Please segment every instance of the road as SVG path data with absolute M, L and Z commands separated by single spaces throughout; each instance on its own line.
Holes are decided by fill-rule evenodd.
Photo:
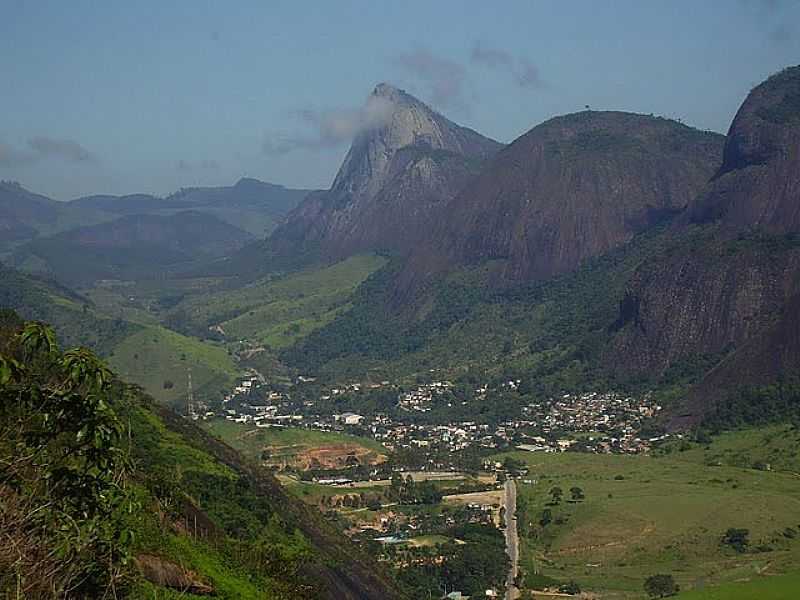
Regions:
M 511 565 L 508 576 L 507 583 L 506 600 L 516 600 L 519 596 L 520 592 L 515 585 L 515 581 L 518 571 L 518 539 L 516 505 L 516 485 L 513 479 L 508 479 L 505 483 L 505 496 L 504 500 L 506 527 L 505 533 L 506 551 L 511 561 Z

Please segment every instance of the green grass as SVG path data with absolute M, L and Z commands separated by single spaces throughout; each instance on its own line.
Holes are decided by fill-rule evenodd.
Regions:
M 229 340 L 245 339 L 265 344 L 272 348 L 282 348 L 290 345 L 329 323 L 349 307 L 348 301 L 354 291 L 369 275 L 383 266 L 387 260 L 376 255 L 362 255 L 350 258 L 328 267 L 298 272 L 278 279 L 268 278 L 242 288 L 194 296 L 177 306 L 173 314 L 179 314 L 198 330 L 219 324 L 223 327 Z
M 182 335 L 159 326 L 151 326 L 143 329 L 126 338 L 115 347 L 108 360 L 112 367 L 125 379 L 141 386 L 151 395 L 161 402 L 172 404 L 184 402 L 187 394 L 188 372 L 190 368 L 195 396 L 198 400 L 211 398 L 219 395 L 232 384 L 237 372 L 235 365 L 225 349 L 220 346 Z M 165 380 L 175 384 L 169 390 L 164 387 Z
M 647 576 L 659 573 L 671 573 L 685 591 L 699 585 L 732 582 L 761 573 L 791 572 L 800 562 L 800 540 L 784 538 L 783 530 L 800 526 L 800 479 L 795 475 L 724 466 L 712 467 L 686 460 L 640 456 L 513 453 L 529 464 L 536 485 L 519 484 L 521 503 L 526 506 L 521 539 L 521 565 L 528 573 L 538 572 L 562 581 L 575 580 L 585 589 L 600 592 L 606 598 L 644 598 L 643 583 Z M 750 529 L 751 548 L 765 543 L 772 551 L 738 554 L 719 545 L 724 532 L 732 526 Z M 582 487 L 587 498 L 582 502 L 548 507 L 550 488 L 560 486 L 568 498 L 571 486 Z M 544 508 L 552 510 L 554 519 L 564 518 L 563 524 L 550 523 L 542 530 L 537 523 Z
M 301 446 L 305 448 L 311 448 L 339 444 L 354 444 L 384 455 L 389 451 L 378 442 L 369 438 L 344 434 L 336 432 L 326 432 L 294 427 L 276 428 L 258 428 L 250 424 L 237 423 L 221 419 L 217 419 L 203 423 L 207 430 L 250 458 L 260 458 L 261 450 L 266 446 Z
M 677 596 L 675 600 L 795 600 L 800 594 L 800 573 L 794 573 L 785 575 L 765 577 L 758 577 L 749 582 L 728 584 L 682 593 Z
M 290 477 L 281 476 L 279 479 L 287 491 L 296 497 L 309 504 L 317 506 L 322 498 L 331 496 L 356 495 L 363 493 L 367 495 L 382 494 L 388 490 L 387 486 L 380 485 L 361 487 L 337 487 L 301 481 Z M 336 511 L 345 515 L 369 510 L 363 507 L 358 509 L 344 508 L 340 508 Z
M 766 427 L 727 432 L 714 437 L 711 444 L 704 444 L 676 442 L 666 445 L 662 451 L 669 451 L 671 456 L 677 459 L 708 465 L 722 465 L 751 468 L 757 465 L 764 469 L 768 465 L 771 470 L 795 473 L 800 477 L 800 429 L 790 425 L 777 425 Z
M 167 526 L 160 520 L 170 515 L 159 514 L 161 507 L 156 504 L 149 490 L 137 483 L 136 488 L 139 501 L 144 509 L 131 515 L 131 525 L 135 531 L 135 555 L 149 554 L 177 564 L 199 575 L 200 579 L 214 588 L 216 598 L 234 600 L 248 600 L 280 598 L 280 594 L 271 592 L 275 581 L 265 574 L 255 572 L 232 558 L 230 549 L 222 539 L 210 544 L 183 532 L 174 526 Z M 187 437 L 168 428 L 162 420 L 150 411 L 134 407 L 128 417 L 132 425 L 137 468 L 147 475 L 157 471 L 170 474 L 175 485 L 180 486 L 190 497 L 201 490 L 191 489 L 192 476 L 203 476 L 233 483 L 240 480 L 240 474 L 217 460 L 197 443 L 192 443 Z M 196 597 L 155 585 L 135 577 L 129 598 L 153 598 L 166 600 Z M 252 509 L 253 496 L 246 497 L 243 490 L 240 498 L 230 498 L 225 506 L 216 506 L 222 501 L 213 495 L 199 506 L 213 518 L 216 514 Z M 286 544 L 291 543 L 291 536 L 286 536 Z M 182 518 L 173 516 L 178 523 Z

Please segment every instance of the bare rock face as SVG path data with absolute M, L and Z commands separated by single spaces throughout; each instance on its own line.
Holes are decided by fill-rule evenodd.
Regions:
M 735 394 L 744 386 L 755 386 L 772 384 L 790 374 L 796 373 L 800 349 L 800 296 L 794 296 L 777 312 L 766 326 L 728 356 L 691 389 L 679 410 L 674 411 L 671 422 L 672 428 L 684 428 L 695 423 L 717 403 Z
M 752 91 L 739 110 L 730 128 L 724 153 L 724 160 L 712 186 L 692 204 L 681 224 L 716 222 L 730 235 L 747 228 L 756 228 L 767 233 L 778 234 L 800 231 L 800 67 L 792 67 L 770 78 Z
M 415 252 L 399 283 L 399 295 L 442 272 L 464 265 L 490 260 L 502 261 L 497 283 L 506 284 L 546 278 L 576 269 L 586 259 L 601 255 L 629 241 L 636 234 L 682 211 L 713 175 L 719 163 L 724 137 L 699 131 L 670 120 L 628 113 L 587 111 L 553 119 L 530 130 L 504 149 L 483 169 L 482 174 L 449 203 L 440 227 L 430 234 L 426 245 Z
M 166 587 L 195 595 L 214 595 L 215 589 L 202 581 L 197 574 L 184 568 L 173 562 L 153 555 L 141 554 L 134 561 L 145 579 L 159 586 Z
M 620 309 L 620 316 L 614 328 L 619 330 L 612 342 L 608 363 L 616 372 L 662 373 L 675 362 L 697 355 L 721 355 L 742 346 L 772 323 L 791 297 L 799 291 L 795 277 L 800 271 L 800 248 L 782 250 L 763 239 L 749 237 L 728 241 L 705 238 L 679 246 L 672 252 L 640 267 L 630 284 Z
M 380 192 L 391 179 L 392 171 L 396 171 L 393 161 L 397 152 L 403 149 L 414 146 L 433 151 L 440 150 L 467 157 L 482 159 L 492 156 L 501 145 L 469 129 L 459 126 L 433 111 L 423 103 L 407 93 L 384 82 L 375 88 L 367 103 L 367 129 L 360 133 L 353 143 L 334 181 L 331 191 L 338 194 L 352 195 L 355 199 L 373 196 Z
M 745 383 L 759 380 L 758 373 L 778 376 L 783 367 L 800 360 L 796 344 L 782 344 L 783 356 L 771 366 L 756 358 L 756 346 L 764 351 L 766 341 L 782 337 L 774 325 L 781 319 L 796 329 L 796 318 L 788 314 L 798 306 L 796 298 L 800 290 L 800 80 L 800 67 L 791 68 L 769 79 L 751 92 L 739 111 L 731 127 L 725 149 L 723 163 L 713 181 L 672 225 L 673 246 L 670 253 L 642 265 L 632 280 L 620 310 L 620 319 L 606 361 L 615 371 L 662 372 L 676 361 L 703 354 L 728 355 L 724 362 L 695 393 L 688 419 L 697 419 L 703 410 L 721 398 L 731 386 L 720 386 L 719 372 L 738 375 L 730 381 Z
M 329 191 L 310 195 L 289 217 L 286 224 L 277 230 L 270 241 L 273 248 L 289 250 L 303 244 L 319 244 L 329 256 L 339 257 L 366 250 L 386 250 L 404 253 L 414 246 L 434 211 L 455 195 L 477 171 L 481 164 L 500 148 L 501 144 L 450 121 L 407 93 L 387 84 L 379 84 L 369 98 L 363 112 L 363 128 L 354 141 Z

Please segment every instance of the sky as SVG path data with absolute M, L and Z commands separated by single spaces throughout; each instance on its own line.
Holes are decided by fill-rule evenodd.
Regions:
M 31 190 L 64 200 L 90 194 L 167 193 L 193 185 L 230 185 L 244 175 L 291 187 L 328 188 L 363 115 L 363 104 L 376 83 L 389 82 L 419 97 L 448 118 L 506 143 L 549 118 L 590 107 L 660 115 L 724 133 L 749 90 L 772 73 L 800 62 L 800 0 L 756 0 L 464 1 L 222 1 L 0 0 L 0 179 L 18 181 Z

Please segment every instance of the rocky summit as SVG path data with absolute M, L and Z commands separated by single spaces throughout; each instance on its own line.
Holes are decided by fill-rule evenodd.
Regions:
M 724 361 L 710 376 L 715 383 L 701 384 L 691 399 L 687 418 L 697 418 L 732 387 L 720 385 L 720 372 L 735 376 L 726 380 L 740 384 L 772 380 L 798 360 L 796 346 L 785 335 L 795 328 L 800 258 L 800 140 L 800 66 L 782 71 L 754 89 L 744 102 L 730 128 L 721 168 L 706 188 L 675 221 L 671 228 L 672 243 L 669 252 L 641 264 L 631 281 L 620 311 L 621 328 L 615 337 L 607 361 L 623 371 L 663 371 L 678 361 L 714 354 Z M 754 355 L 769 356 L 769 360 L 754 360 Z
M 366 250 L 386 250 L 405 253 L 417 243 L 434 213 L 456 194 L 484 163 L 501 148 L 501 144 L 452 122 L 409 94 L 383 82 L 374 89 L 361 112 L 361 127 L 329 191 L 312 195 L 289 216 L 287 223 L 276 231 L 271 240 L 273 248 L 292 251 L 305 244 L 320 244 L 330 255 L 338 257 Z
M 724 138 L 716 134 L 700 131 L 667 119 L 620 112 L 586 111 L 549 120 L 524 134 L 496 156 L 475 181 L 450 201 L 445 211 L 447 217 L 430 234 L 426 245 L 415 252 L 398 285 L 402 296 L 436 275 L 463 266 L 489 260 L 498 261 L 497 280 L 506 284 L 539 280 L 573 270 L 585 260 L 605 253 L 631 240 L 633 236 L 679 213 L 712 176 L 719 164 Z

